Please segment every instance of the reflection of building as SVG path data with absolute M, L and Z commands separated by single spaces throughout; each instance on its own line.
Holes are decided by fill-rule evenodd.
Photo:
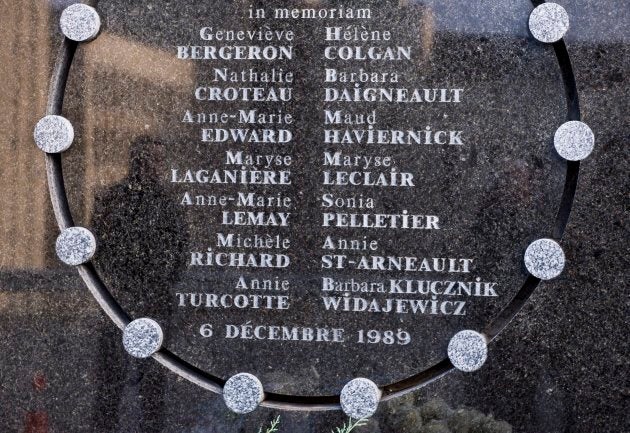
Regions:
M 576 262 L 567 277 L 540 291 L 494 348 L 494 365 L 477 376 L 452 376 L 433 383 L 425 392 L 446 397 L 453 405 L 480 407 L 510 421 L 520 431 L 619 431 L 626 388 L 617 376 L 623 365 L 623 312 L 612 288 L 620 285 L 624 249 L 623 207 L 625 118 L 622 108 L 628 70 L 621 26 L 623 11 L 616 11 L 612 1 L 574 3 L 570 50 L 578 75 L 587 120 L 597 127 L 601 146 L 597 157 L 585 162 L 572 230 L 566 240 Z M 93 348 L 102 335 L 119 342 L 119 332 L 100 311 L 72 268 L 42 270 L 57 265 L 51 250 L 56 232 L 45 182 L 44 158 L 32 143 L 31 128 L 44 111 L 50 72 L 59 40 L 54 16 L 48 17 L 46 3 L 67 4 L 77 0 L 22 0 L 3 3 L 0 26 L 3 43 L 0 47 L 0 170 L 2 202 L 0 209 L 0 334 L 2 391 L 0 395 L 0 431 L 24 431 L 25 411 L 50 410 L 51 431 L 98 431 L 89 421 L 91 413 L 102 409 L 94 404 L 96 376 L 111 381 L 116 369 L 103 370 L 97 360 L 105 358 Z M 94 107 L 100 92 L 96 79 L 110 77 L 99 85 L 119 93 L 126 91 L 131 100 L 147 87 L 161 88 L 164 102 L 189 92 L 172 77 L 185 79 L 189 71 L 162 72 L 172 55 L 137 43 L 134 36 L 122 39 L 106 32 L 101 40 L 81 48 L 79 57 L 84 60 L 73 67 L 75 89 L 69 89 L 68 112 L 86 132 L 74 152 L 76 165 L 66 167 L 68 177 L 77 180 L 68 192 L 90 201 L 93 190 L 106 189 L 128 175 L 129 144 L 140 134 L 160 136 L 161 117 L 145 117 L 150 110 L 136 108 L 146 102 L 104 103 Z M 452 14 L 436 10 L 437 50 L 446 33 L 443 17 L 452 16 L 454 23 L 463 18 L 467 24 L 455 34 L 448 56 L 471 65 L 468 73 L 479 81 L 479 90 L 494 95 L 522 89 L 523 84 L 554 83 L 555 58 L 544 64 L 528 39 L 509 32 L 480 41 L 468 28 L 493 22 L 511 28 L 512 18 L 526 35 L 526 22 L 506 8 L 505 14 L 473 13 L 476 8 L 498 7 L 509 2 L 439 2 L 422 2 L 452 9 Z M 223 404 L 219 398 L 169 374 L 164 398 L 169 402 L 167 428 L 174 431 L 256 431 L 270 411 L 263 409 L 246 419 L 222 417 Z M 489 112 L 477 130 L 491 129 L 495 142 L 514 125 L 526 133 L 542 131 L 533 142 L 539 142 L 553 127 L 535 124 L 537 103 L 491 104 L 493 97 L 485 97 L 479 105 Z M 340 414 L 303 415 L 283 413 L 282 431 L 322 432 L 342 423 Z M 550 202 L 531 195 L 525 176 L 532 169 L 509 158 L 497 174 L 505 182 L 519 182 L 519 200 L 541 205 L 525 207 L 536 213 Z M 30 390 L 33 373 L 41 368 L 50 380 L 51 387 L 42 405 Z M 135 418 L 122 406 L 119 413 L 107 414 L 120 420 L 120 431 L 138 431 Z M 482 53 L 515 43 L 521 46 L 523 56 L 491 57 Z M 383 407 L 398 419 L 408 415 L 399 399 Z M 78 221 L 90 221 L 90 202 L 76 201 Z M 560 93 L 549 91 L 544 107 L 564 104 Z M 107 134 L 116 145 L 105 150 L 98 137 Z M 486 195 L 487 204 L 498 210 L 501 200 Z M 276 381 L 298 382 L 282 371 Z M 542 110 L 542 115 L 564 115 L 562 110 Z M 395 428 L 383 420 L 379 429 L 384 433 Z M 502 213 L 489 210 L 495 221 L 504 222 Z M 102 2 L 102 6 L 152 2 Z M 513 3 L 526 12 L 530 2 Z M 452 4 L 464 3 L 465 14 Z M 512 62 L 513 69 L 503 67 L 506 59 Z M 315 5 L 323 0 L 301 0 Z M 400 0 L 415 5 L 421 0 Z
M 0 190 L 0 218 L 2 222 L 0 233 L 0 244 L 13 246 L 4 249 L 0 255 L 0 267 L 4 269 L 19 269 L 45 266 L 45 260 L 55 236 L 51 207 L 47 189 L 44 158 L 33 142 L 32 129 L 37 120 L 44 115 L 52 66 L 55 60 L 60 35 L 54 33 L 55 24 L 50 22 L 51 15 L 45 2 L 32 2 L 17 8 L 6 8 L 0 16 L 0 33 L 10 49 L 0 51 L 0 76 L 9 78 L 0 81 L 0 103 L 6 107 L 16 107 L 7 115 L 0 116 L 2 177 L 7 182 Z M 90 221 L 95 190 L 111 185 L 125 177 L 128 171 L 128 146 L 135 136 L 157 134 L 160 121 L 158 117 L 146 118 L 147 110 L 142 100 L 142 89 L 127 88 L 128 98 L 119 105 L 95 103 L 99 98 L 92 83 L 97 75 L 116 73 L 130 78 L 129 83 L 149 83 L 160 88 L 162 104 L 170 100 L 172 91 L 185 91 L 191 87 L 194 77 L 193 65 L 177 61 L 173 54 L 103 32 L 93 43 L 83 45 L 79 54 L 83 64 L 74 66 L 71 76 L 76 73 L 77 66 L 82 68 L 78 76 L 79 91 L 66 97 L 66 105 L 73 104 L 72 96 L 79 96 L 84 102 L 80 112 L 67 115 L 75 122 L 81 122 L 74 127 L 80 132 L 76 140 L 81 142 L 80 161 L 72 171 L 67 171 L 70 178 L 76 175 L 76 171 L 82 172 L 82 210 L 75 216 L 77 222 Z M 98 136 L 109 133 L 117 135 L 120 146 L 117 153 L 96 152 Z M 29 56 L 15 55 L 29 51 Z
M 46 251 L 46 224 L 50 206 L 46 186 L 44 159 L 33 143 L 32 131 L 39 114 L 44 113 L 50 76 L 49 65 L 51 54 L 49 48 L 49 15 L 44 1 L 21 1 L 19 7 L 5 2 L 0 15 L 0 37 L 3 42 L 0 52 L 0 105 L 4 109 L 0 119 L 0 176 L 3 180 L 0 190 L 0 243 L 3 247 L 0 253 L 0 269 L 22 269 L 44 266 Z
M 173 98 L 178 93 L 185 93 L 193 87 L 194 73 L 193 64 L 177 60 L 172 52 L 157 49 L 104 32 L 93 43 L 82 45 L 81 70 L 74 83 L 79 90 L 74 95 L 80 97 L 81 133 L 80 166 L 83 170 L 82 179 L 83 205 L 78 220 L 91 221 L 95 192 L 123 179 L 128 174 L 129 146 L 138 136 L 161 136 L 161 118 L 151 112 L 152 104 L 169 106 L 170 101 L 183 98 Z M 102 96 L 96 93 L 104 87 L 101 81 L 105 77 L 124 77 L 119 80 L 111 79 L 111 86 L 121 85 L 114 92 L 116 100 L 112 102 L 109 95 L 102 95 L 103 104 L 98 103 Z M 158 89 L 159 100 L 146 96 L 147 86 Z M 99 149 L 102 136 L 107 136 L 108 147 Z

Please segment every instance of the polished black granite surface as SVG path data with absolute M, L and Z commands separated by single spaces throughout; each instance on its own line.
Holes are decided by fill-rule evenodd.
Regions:
M 450 336 L 463 328 L 496 333 L 496 317 L 522 295 L 528 275 L 521 258 L 534 239 L 561 236 L 567 267 L 558 279 L 540 283 L 508 326 L 490 344 L 487 364 L 475 373 L 452 372 L 405 396 L 383 402 L 373 419 L 356 432 L 615 432 L 624 431 L 628 368 L 626 267 L 627 263 L 628 117 L 628 9 L 622 1 L 562 2 L 572 21 L 565 41 L 579 92 L 581 118 L 595 131 L 596 148 L 579 168 L 579 182 L 566 232 L 557 227 L 568 165 L 553 149 L 553 132 L 568 118 L 565 85 L 554 47 L 537 42 L 526 29 L 532 2 L 453 2 L 423 1 L 344 2 L 344 8 L 371 7 L 373 18 L 359 23 L 372 31 L 391 32 L 391 41 L 343 42 L 343 46 L 409 47 L 409 57 L 391 61 L 326 58 L 326 26 L 354 26 L 357 20 L 250 20 L 248 2 L 152 2 L 104 0 L 94 3 L 104 22 L 98 39 L 78 47 L 68 81 L 63 114 L 75 125 L 76 141 L 62 158 L 68 201 L 76 224 L 91 229 L 99 241 L 94 267 L 118 303 L 132 317 L 152 317 L 163 326 L 166 350 L 220 381 L 245 370 L 259 377 L 268 391 L 287 399 L 338 395 L 346 381 L 366 376 L 381 386 L 405 386 L 405 380 L 443 361 Z M 195 432 L 256 432 L 280 415 L 279 432 L 328 432 L 348 421 L 341 412 L 294 412 L 262 408 L 247 416 L 230 414 L 220 396 L 195 385 L 151 360 L 133 360 L 122 348 L 121 333 L 95 302 L 76 271 L 59 263 L 53 250 L 58 231 L 47 192 L 44 157 L 32 143 L 32 127 L 45 112 L 48 85 L 61 38 L 56 21 L 67 2 L 24 2 L 0 18 L 8 44 L 1 48 L 3 156 L 3 224 L 0 260 L 0 426 L 2 431 Z M 200 39 L 200 28 L 265 31 L 269 27 L 294 34 L 292 59 L 234 61 L 177 59 L 178 46 L 229 44 Z M 292 98 L 278 102 L 208 101 L 211 92 L 197 89 L 251 86 L 252 78 L 216 83 L 216 69 L 293 72 L 293 83 L 257 83 L 262 87 L 292 87 Z M 330 97 L 332 88 L 415 88 L 444 90 L 445 102 L 346 102 Z M 425 131 L 427 126 L 450 137 L 451 143 L 397 143 L 326 142 L 326 130 Z M 290 182 L 237 184 L 186 182 L 186 170 L 252 171 L 288 172 Z M 485 296 L 422 296 L 416 292 L 391 294 L 391 281 L 409 282 L 410 287 L 429 281 L 487 282 Z M 423 229 L 343 227 L 339 214 L 406 214 L 423 215 Z M 378 269 L 350 262 L 375 257 L 454 258 L 450 271 Z M 215 128 L 261 128 L 290 131 L 290 142 L 212 142 Z M 214 253 L 272 254 L 278 266 L 203 266 L 209 246 Z M 230 297 L 256 292 L 252 280 L 272 281 L 258 307 L 231 305 L 211 304 L 206 294 Z M 387 179 L 413 179 L 397 186 L 342 185 L 336 172 L 385 174 Z M 391 166 L 325 166 L 326 151 L 390 160 Z M 292 122 L 242 126 L 237 120 L 240 108 L 290 115 Z M 273 338 L 272 326 L 326 330 L 320 340 Z M 212 198 L 238 197 L 239 192 L 267 197 L 261 206 L 211 205 Z M 218 245 L 219 234 L 270 239 L 266 248 Z M 335 2 L 254 2 L 253 8 L 338 8 Z M 387 300 L 429 301 L 426 313 L 387 310 Z M 379 71 L 376 83 L 341 82 L 339 71 Z M 338 239 L 357 239 L 373 246 L 351 251 L 340 270 Z M 257 226 L 233 224 L 239 211 L 263 213 L 274 221 Z M 283 161 L 226 164 L 235 153 L 282 156 Z M 237 113 L 224 123 L 192 124 L 198 113 Z M 343 110 L 355 124 L 326 125 L 324 110 Z M 353 298 L 345 312 L 324 308 L 335 299 Z M 379 344 L 360 343 L 370 330 L 380 330 Z M 246 338 L 250 323 L 266 338 Z M 331 289 L 344 282 L 349 294 Z M 394 340 L 382 340 L 391 329 Z M 213 337 L 202 335 L 212 325 Z

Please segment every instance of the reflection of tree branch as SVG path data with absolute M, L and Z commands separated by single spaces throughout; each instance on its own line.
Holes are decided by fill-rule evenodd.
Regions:
M 271 422 L 270 426 L 264 433 L 274 433 L 278 432 L 278 426 L 280 423 L 280 416 L 279 416 Z M 261 426 L 258 433 L 263 433 L 263 426 L 262 428 Z
M 355 421 L 350 417 L 348 423 L 344 423 L 343 427 L 338 427 L 331 433 L 350 433 L 354 431 L 357 427 L 361 427 L 366 425 L 368 421 L 367 419 L 359 419 Z M 279 415 L 278 417 L 273 420 L 270 425 L 267 429 L 263 431 L 263 427 L 260 427 L 258 433 L 277 433 L 281 418 Z
M 350 418 L 347 424 L 345 424 L 340 428 L 336 428 L 336 431 L 333 431 L 333 433 L 348 433 L 352 432 L 355 428 L 359 427 L 364 426 L 367 424 L 367 419 L 360 419 L 355 421 L 354 423 L 352 418 Z

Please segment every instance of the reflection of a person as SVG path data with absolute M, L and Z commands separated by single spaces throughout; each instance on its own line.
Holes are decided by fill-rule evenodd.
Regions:
M 160 174 L 164 172 L 165 145 L 142 137 L 133 143 L 130 150 L 130 169 L 128 177 L 96 197 L 92 227 L 99 238 L 99 252 L 95 265 L 114 296 L 132 318 L 149 317 L 159 321 L 166 334 L 174 307 L 169 291 L 184 268 L 187 233 L 185 218 L 176 201 L 171 198 L 160 181 Z M 103 333 L 99 343 L 100 376 L 97 380 L 98 392 L 94 416 L 94 429 L 99 432 L 121 431 L 117 421 L 134 414 L 141 432 L 160 432 L 163 426 L 165 369 L 153 360 L 134 360 L 123 351 L 118 329 L 111 325 L 111 332 Z M 130 395 L 130 388 L 137 388 L 138 398 L 133 401 L 134 408 L 121 404 L 124 395 Z

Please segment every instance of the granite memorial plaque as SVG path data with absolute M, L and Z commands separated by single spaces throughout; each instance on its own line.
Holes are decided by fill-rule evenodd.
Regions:
M 92 111 L 97 125 L 89 132 L 75 121 L 79 141 L 62 159 L 71 174 L 73 160 L 91 157 L 100 160 L 127 153 L 130 167 L 115 184 L 101 189 L 99 182 L 110 168 L 105 164 L 67 184 L 71 208 L 93 202 L 93 213 L 81 225 L 90 228 L 99 243 L 89 278 L 103 278 L 102 303 L 134 318 L 150 318 L 163 334 L 163 345 L 137 351 L 147 357 L 161 348 L 180 375 L 190 367 L 221 382 L 243 371 L 256 376 L 271 395 L 321 398 L 338 394 L 346 383 L 359 376 L 400 391 L 421 374 L 441 374 L 447 356 L 457 368 L 472 371 L 482 367 L 468 341 L 448 343 L 461 331 L 477 331 L 483 348 L 505 323 L 529 273 L 524 249 L 540 238 L 553 237 L 567 177 L 567 163 L 549 143 L 567 116 L 565 86 L 555 52 L 543 42 L 477 39 L 457 41 L 457 33 L 431 34 L 430 29 L 441 21 L 456 27 L 459 19 L 441 15 L 439 3 L 360 2 L 338 3 L 268 2 L 260 5 L 234 2 L 168 4 L 151 12 L 152 18 L 134 19 L 134 2 L 103 1 L 97 5 L 101 16 L 125 25 L 78 49 L 68 85 L 69 92 L 81 92 L 68 103 Z M 535 28 L 538 10 L 524 3 L 513 8 L 521 12 L 522 25 Z M 152 47 L 137 53 L 114 42 L 118 34 Z M 117 123 L 101 129 L 98 118 L 101 111 L 122 113 Z M 94 146 L 89 157 L 79 137 L 92 134 Z M 143 75 L 157 68 L 165 77 L 132 76 L 128 68 Z M 126 131 L 135 121 L 144 126 L 142 135 Z M 553 18 L 540 24 L 543 33 L 556 24 Z M 446 48 L 461 43 L 457 55 Z M 95 32 L 70 24 L 90 36 Z
M 563 237 L 576 199 L 580 166 L 599 145 L 599 131 L 582 116 L 574 54 L 564 39 L 573 30 L 571 8 L 546 2 L 345 1 L 137 1 L 105 0 L 61 5 L 54 30 L 65 37 L 52 74 L 47 111 L 34 126 L 34 142 L 46 154 L 48 182 L 56 223 L 54 250 L 61 263 L 78 269 L 83 282 L 120 333 L 121 349 L 99 348 L 114 371 L 128 358 L 149 358 L 196 385 L 241 417 L 263 406 L 279 410 L 341 410 L 353 420 L 368 419 L 387 401 L 397 401 L 450 373 L 457 380 L 478 374 L 493 361 L 492 342 L 504 329 L 524 323 L 511 323 L 535 293 L 563 274 L 580 251 L 567 253 Z M 438 409 L 446 416 L 454 412 L 445 404 Z M 394 425 L 407 419 L 393 411 Z

